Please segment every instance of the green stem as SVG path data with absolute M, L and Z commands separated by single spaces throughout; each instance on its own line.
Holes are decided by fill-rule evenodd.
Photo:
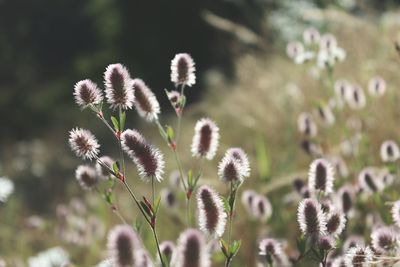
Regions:
M 178 147 L 179 137 L 180 139 L 181 123 L 182 117 L 184 109 L 184 106 L 180 107 L 181 109 L 180 113 L 178 117 L 177 132 L 176 144 Z M 181 97 L 184 96 L 184 92 L 185 86 L 183 83 L 181 86 L 180 93 Z

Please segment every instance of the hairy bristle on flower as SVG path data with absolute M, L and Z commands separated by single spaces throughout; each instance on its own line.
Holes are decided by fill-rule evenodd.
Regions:
M 339 256 L 337 257 L 332 260 L 331 267 L 347 267 L 345 260 L 345 257 L 343 256 Z
M 322 210 L 321 206 L 316 200 L 312 199 L 304 199 L 299 204 L 297 217 L 300 228 L 303 234 L 308 236 L 315 237 L 321 235 L 325 235 L 326 231 L 326 219 L 325 215 Z
M 344 213 L 336 209 L 334 209 L 329 212 L 327 216 L 326 225 L 327 233 L 336 237 L 340 235 L 344 229 L 345 228 L 346 220 Z
M 210 254 L 208 249 L 206 245 L 206 241 L 202 233 L 195 229 L 188 229 L 181 234 L 178 240 L 177 251 L 175 258 L 171 266 L 180 267 L 207 267 L 211 266 L 210 258 Z
M 87 130 L 80 128 L 74 128 L 76 129 L 72 129 L 69 133 L 69 144 L 71 148 L 75 153 L 77 156 L 86 159 L 92 160 L 92 159 L 97 157 L 99 150 L 100 145 L 99 145 L 97 140 L 93 134 L 88 130 Z
M 374 193 L 379 191 L 382 189 L 382 185 L 380 181 L 377 179 L 376 175 L 372 169 L 368 167 L 363 169 L 360 173 L 358 177 L 358 182 L 362 189 L 366 192 Z
M 225 155 L 221 161 L 218 166 L 218 175 L 221 180 L 225 183 L 242 183 L 243 181 L 243 175 L 244 171 L 242 169 L 242 165 L 239 160 L 229 155 L 225 154 Z
M 320 39 L 320 49 L 323 50 L 331 52 L 337 47 L 337 41 L 334 35 L 328 33 L 323 35 L 322 35 Z
M 394 162 L 400 158 L 400 150 L 396 142 L 392 140 L 388 140 L 384 142 L 383 142 L 380 148 L 380 155 L 383 162 Z
M 370 248 L 368 247 L 357 246 L 349 249 L 346 254 L 346 258 L 345 260 L 347 265 L 345 266 L 358 267 L 366 267 L 371 266 L 371 262 L 373 258 L 373 254 Z
M 350 86 L 348 90 L 347 91 L 346 100 L 350 108 L 355 110 L 359 110 L 365 107 L 366 103 L 366 97 L 363 90 L 360 86 L 355 84 L 355 85 Z
M 333 191 L 334 170 L 330 162 L 324 159 L 316 159 L 310 164 L 308 182 L 309 188 L 312 192 L 317 191 L 324 192 L 322 193 L 328 194 Z
M 103 97 L 100 90 L 95 83 L 88 79 L 77 82 L 74 87 L 74 92 L 73 94 L 75 98 L 76 103 L 83 109 L 91 105 L 97 105 L 101 103 L 103 99 Z
M 170 265 L 172 259 L 175 253 L 176 249 L 176 248 L 173 242 L 169 241 L 164 241 L 160 243 L 160 250 L 163 256 L 165 256 L 166 260 L 167 260 L 167 264 Z
M 347 251 L 351 248 L 359 246 L 365 246 L 365 241 L 363 237 L 362 236 L 354 235 L 350 235 L 345 241 L 343 245 L 343 251 Z
M 143 118 L 150 122 L 158 119 L 158 115 L 160 112 L 160 107 L 159 103 L 156 98 L 156 97 L 149 87 L 140 79 L 133 79 L 133 85 L 135 100 L 134 105 L 139 115 Z
M 147 142 L 143 136 L 139 132 L 135 130 L 127 129 L 122 133 L 121 138 L 122 147 L 125 152 L 131 157 L 137 167 L 140 175 L 143 180 L 148 181 L 153 178 L 157 179 L 157 181 L 161 181 L 164 170 L 164 163 L 163 156 L 159 150 L 155 147 Z
M 310 45 L 314 44 L 318 44 L 320 39 L 320 34 L 318 30 L 313 27 L 308 27 L 303 33 L 303 37 L 304 43 Z
M 274 264 L 274 266 L 290 266 L 288 258 L 282 247 L 282 244 L 277 241 L 277 240 L 270 238 L 265 238 L 260 241 L 259 246 L 259 254 L 271 260 Z
M 399 200 L 395 202 L 394 203 L 391 210 L 392 218 L 395 224 L 399 227 L 400 227 L 400 200 Z
M 395 231 L 388 227 L 380 227 L 372 231 L 371 236 L 371 244 L 373 249 L 377 252 L 384 254 L 386 254 L 392 251 L 397 248 L 398 242 L 399 240 L 398 235 Z
M 215 238 L 221 237 L 224 232 L 226 223 L 226 218 L 227 216 L 224 209 L 223 202 L 219 195 L 211 188 L 203 184 L 198 190 L 197 195 L 197 199 L 199 215 L 199 224 L 200 230 L 209 235 Z
M 257 194 L 255 191 L 251 190 L 244 190 L 241 197 L 241 202 L 243 206 L 248 213 L 251 217 L 255 217 L 253 206 L 253 202 L 254 202 L 257 196 Z
M 78 166 L 75 172 L 75 174 L 76 178 L 80 185 L 84 190 L 90 190 L 95 186 L 97 185 L 98 181 L 98 177 L 95 169 L 87 165 L 82 165 Z
M 298 118 L 298 128 L 299 132 L 307 136 L 313 137 L 317 135 L 318 129 L 316 124 L 313 119 L 311 114 L 306 112 L 304 112 L 300 114 Z
M 195 71 L 195 64 L 192 58 L 189 54 L 185 53 L 179 53 L 181 54 L 176 54 L 174 58 L 171 62 L 171 81 L 176 85 L 174 86 L 182 85 L 186 86 L 186 85 L 190 87 L 195 84 L 196 80 Z
M 286 48 L 286 52 L 289 58 L 294 59 L 298 56 L 304 52 L 304 48 L 303 44 L 297 41 L 295 41 L 287 44 Z
M 129 73 L 127 69 L 123 65 L 119 64 L 110 64 L 106 69 L 104 76 L 104 80 L 106 97 L 107 101 L 113 109 L 120 108 L 125 110 L 127 109 L 131 109 L 135 100 L 133 88 L 133 83 Z
M 320 236 L 318 240 L 318 247 L 323 250 L 327 251 L 332 249 L 335 248 L 335 240 L 330 236 Z
M 171 189 L 163 188 L 160 193 L 161 195 L 161 203 L 165 205 L 165 206 L 169 208 L 166 210 L 170 211 L 175 210 L 173 209 L 177 208 L 178 203 L 177 198 L 174 191 L 170 190 Z
M 110 175 L 110 170 L 112 170 L 112 167 L 115 162 L 113 159 L 108 156 L 101 156 L 96 163 L 96 168 L 97 174 L 100 178 L 105 179 L 107 179 Z
M 257 195 L 253 201 L 252 206 L 253 212 L 258 219 L 262 222 L 265 222 L 271 217 L 272 213 L 272 206 L 269 200 L 265 196 L 261 195 Z
M 137 266 L 138 260 L 135 251 L 141 248 L 139 240 L 134 230 L 128 225 L 118 225 L 113 228 L 109 233 L 108 238 L 108 250 L 114 266 L 119 267 L 132 267 Z
M 219 129 L 215 123 L 211 120 L 207 118 L 204 118 L 197 121 L 195 128 L 195 133 L 192 142 L 191 149 L 193 157 L 204 157 L 209 160 L 213 159 L 216 153 L 218 147 L 220 135 L 219 134 Z
M 348 186 L 344 186 L 338 190 L 338 197 L 339 205 L 343 213 L 348 214 L 352 208 L 353 206 L 354 190 L 350 187 Z
M 368 84 L 368 90 L 370 95 L 373 96 L 381 96 L 385 94 L 386 88 L 386 84 L 385 80 L 381 77 L 380 76 L 376 76 L 371 79 Z
M 226 151 L 226 155 L 228 155 L 238 160 L 241 166 L 241 170 L 243 177 L 249 177 L 250 175 L 250 163 L 247 154 L 240 148 L 230 148 Z

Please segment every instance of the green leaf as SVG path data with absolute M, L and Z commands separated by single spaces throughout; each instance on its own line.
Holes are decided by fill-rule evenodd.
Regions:
M 226 199 L 228 198 L 222 197 L 224 208 L 225 212 L 228 214 L 230 214 L 230 208 L 229 201 Z
M 147 215 L 149 216 L 147 217 L 152 217 L 152 213 L 151 211 L 145 202 L 141 201 L 140 200 L 140 204 L 146 214 Z
M 116 162 L 112 165 L 112 169 L 117 175 L 119 172 L 119 167 L 118 162 Z
M 168 140 L 172 140 L 170 141 L 174 140 L 174 131 L 172 127 L 168 126 L 166 127 L 166 131 L 168 139 Z
M 135 221 L 134 229 L 137 230 L 135 231 L 139 233 L 141 231 L 143 224 L 143 222 L 141 220 L 137 219 Z
M 228 258 L 229 256 L 228 246 L 226 242 L 222 239 L 220 241 L 221 252 L 222 251 L 224 255 Z
M 270 173 L 270 163 L 266 145 L 263 137 L 259 136 L 256 141 L 256 153 L 258 169 L 259 174 L 262 179 L 267 179 Z
M 300 237 L 302 238 L 297 239 L 296 244 L 297 242 L 297 248 L 301 255 L 303 255 L 305 253 L 306 247 L 306 239 L 304 237 Z
M 187 178 L 188 184 L 191 188 L 193 184 L 193 174 L 192 170 L 189 170 L 188 173 Z
M 161 201 L 161 196 L 158 196 L 156 200 L 155 201 L 154 214 L 157 215 L 160 205 Z
M 119 128 L 121 132 L 124 130 L 125 123 L 126 119 L 126 112 L 124 111 L 120 113 L 120 118 L 119 116 L 120 121 L 119 126 L 120 126 Z
M 118 133 L 119 129 L 119 124 L 117 119 L 113 116 L 111 116 L 111 120 L 113 124 L 115 131 L 117 131 Z
M 231 257 L 235 256 L 239 250 L 241 245 L 241 240 L 237 241 L 234 241 L 230 248 L 230 253 Z

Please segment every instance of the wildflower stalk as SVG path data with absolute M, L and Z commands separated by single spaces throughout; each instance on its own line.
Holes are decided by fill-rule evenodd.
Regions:
M 236 251 L 232 252 L 231 248 L 232 246 L 232 230 L 234 215 L 235 206 L 238 188 L 240 186 L 232 181 L 230 183 L 230 192 L 228 200 L 229 207 L 228 222 L 228 244 L 227 244 L 229 251 L 230 252 L 225 255 L 226 256 L 225 267 L 229 267 L 230 266 L 233 259 L 239 249 L 239 247 L 236 248 Z
M 185 103 L 181 101 L 180 106 L 180 114 L 178 116 L 177 131 L 177 135 L 176 142 L 178 145 L 181 129 L 181 122 L 184 109 L 185 105 Z M 183 96 L 183 98 L 185 97 L 184 94 L 185 84 L 182 84 L 180 90 L 181 99 Z

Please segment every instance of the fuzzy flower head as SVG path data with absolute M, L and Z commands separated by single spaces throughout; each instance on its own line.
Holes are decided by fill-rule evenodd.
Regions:
M 242 165 L 239 160 L 226 154 L 225 155 L 219 164 L 218 169 L 218 175 L 221 180 L 225 183 L 229 183 L 231 182 L 237 184 L 241 184 L 243 181 L 243 176 L 244 170 L 242 169 Z
M 113 266 L 118 267 L 133 267 L 138 265 L 139 260 L 135 252 L 142 248 L 141 247 L 140 242 L 137 235 L 133 229 L 128 225 L 118 225 L 113 228 L 109 233 L 108 238 L 108 249 L 110 256 L 112 260 Z
M 370 95 L 378 97 L 384 95 L 386 90 L 386 84 L 385 80 L 381 77 L 380 76 L 376 76 L 371 79 L 368 84 L 368 90 Z
M 195 128 L 195 133 L 193 137 L 191 148 L 192 155 L 195 157 L 203 157 L 209 160 L 213 159 L 216 153 L 218 147 L 220 135 L 219 133 L 219 129 L 215 123 L 211 120 L 207 118 L 204 118 L 197 121 Z
M 357 246 L 349 249 L 346 254 L 346 266 L 359 267 L 368 267 L 372 265 L 371 262 L 373 259 L 373 254 L 370 248 L 368 247 Z
M 243 206 L 250 216 L 254 218 L 255 216 L 256 218 L 254 211 L 254 204 L 257 197 L 257 193 L 255 191 L 251 190 L 244 190 L 241 197 L 241 202 Z
M 110 168 L 112 171 L 112 168 L 115 162 L 113 159 L 108 156 L 104 156 L 100 157 L 96 164 L 96 168 L 97 174 L 101 179 L 107 179 L 110 175 Z
M 149 87 L 140 79 L 133 79 L 133 85 L 135 100 L 134 105 L 139 115 L 143 118 L 150 122 L 158 119 L 158 115 L 160 112 L 160 108 L 159 103 L 156 98 L 156 97 Z
M 189 54 L 185 53 L 179 53 L 181 54 L 176 54 L 174 58 L 171 62 L 171 81 L 176 85 L 174 86 L 182 85 L 191 87 L 191 86 L 195 84 L 196 80 L 195 71 L 195 64 L 192 58 Z
M 333 209 L 328 213 L 326 223 L 326 227 L 327 233 L 336 237 L 340 235 L 343 231 L 345 227 L 346 221 L 346 219 L 344 213 L 339 210 L 335 209 Z
M 260 241 L 259 246 L 259 253 L 262 257 L 263 256 L 274 263 L 274 266 L 290 266 L 288 257 L 287 256 L 283 249 L 282 244 L 277 241 L 277 240 L 270 238 L 265 238 Z
M 337 41 L 334 35 L 333 35 L 329 33 L 322 35 L 320 39 L 320 48 L 321 50 L 332 51 L 336 48 L 337 48 Z
M 133 88 L 133 83 L 129 73 L 127 69 L 123 65 L 119 64 L 110 64 L 106 69 L 104 76 L 104 80 L 106 97 L 107 101 L 113 109 L 121 108 L 125 110 L 127 109 L 131 109 L 135 100 Z
M 100 90 L 95 83 L 88 79 L 77 82 L 74 87 L 74 91 L 73 96 L 74 94 L 75 102 L 83 109 L 84 109 L 91 105 L 97 105 L 101 103 L 103 99 L 103 97 Z
M 342 177 L 343 178 L 345 178 L 349 176 L 349 171 L 346 163 L 341 156 L 330 156 L 329 159 L 330 162 L 334 168 L 336 173 Z
M 148 181 L 154 178 L 160 182 L 162 179 L 162 175 L 164 172 L 164 163 L 163 156 L 159 150 L 148 142 L 139 132 L 135 130 L 127 129 L 122 133 L 121 137 L 122 147 L 125 152 L 129 155 L 135 164 L 138 170 L 142 180 Z
M 170 266 L 171 260 L 173 257 L 176 251 L 176 248 L 173 242 L 169 241 L 164 241 L 160 243 L 160 250 L 163 256 L 165 256 L 166 259 L 168 264 L 166 265 Z
M 241 170 L 243 177 L 249 177 L 250 175 L 250 163 L 247 154 L 240 148 L 229 148 L 226 152 L 226 156 L 229 156 L 236 159 L 240 163 L 241 167 Z
M 211 188 L 204 185 L 199 188 L 197 193 L 197 197 L 199 220 L 199 226 L 202 231 L 207 234 L 215 238 L 221 237 L 224 232 L 226 223 L 226 219 L 227 215 L 224 210 L 224 205 L 222 200 L 220 196 Z
M 98 177 L 95 169 L 87 165 L 81 165 L 76 169 L 75 174 L 76 178 L 80 185 L 84 190 L 90 190 L 97 185 L 98 181 Z
M 316 124 L 313 119 L 311 114 L 306 112 L 304 112 L 300 114 L 298 118 L 298 128 L 299 132 L 307 136 L 313 137 L 317 135 L 318 129 Z
M 265 196 L 261 195 L 257 195 L 253 202 L 253 206 L 252 208 L 256 218 L 260 220 L 261 222 L 265 222 L 271 217 L 272 213 L 272 206 L 269 200 Z
M 315 237 L 326 234 L 326 219 L 325 215 L 322 210 L 321 206 L 316 200 L 308 198 L 310 199 L 305 199 L 300 202 L 297 215 L 299 225 L 301 230 L 304 235 L 308 236 Z
M 136 266 L 141 267 L 154 267 L 154 264 L 153 264 L 149 254 L 148 251 L 142 248 L 142 249 L 137 250 L 135 253 L 137 258 L 137 262 L 138 262 Z
M 351 86 L 349 82 L 345 80 L 337 80 L 336 82 L 335 80 L 334 89 L 336 98 L 339 104 L 339 107 L 342 107 L 344 103 L 345 100 L 346 102 L 346 95 L 348 94 L 347 90 L 348 91 L 350 87 Z
M 205 238 L 201 232 L 195 229 L 188 229 L 181 234 L 178 240 L 177 250 L 171 266 L 180 267 L 211 267 L 210 255 L 209 251 L 207 247 Z
M 396 249 L 398 244 L 398 234 L 394 231 L 388 227 L 381 227 L 372 231 L 371 236 L 371 244 L 374 251 L 384 254 L 386 254 Z
M 338 199 L 338 205 L 341 209 L 343 213 L 348 214 L 351 210 L 353 206 L 354 192 L 353 188 L 349 186 L 342 186 L 344 187 L 340 188 L 337 195 Z
M 327 251 L 332 249 L 335 248 L 335 241 L 332 236 L 320 236 L 317 242 L 319 248 L 324 250 Z
M 378 179 L 377 178 L 375 171 L 371 168 L 368 167 L 363 169 L 360 173 L 358 177 L 358 182 L 360 186 L 365 192 L 372 193 L 379 192 L 382 188 L 383 187 L 382 182 Z
M 331 193 L 333 190 L 334 170 L 330 162 L 326 160 L 321 158 L 322 159 L 317 159 L 312 162 L 309 169 L 309 173 L 308 178 L 310 191 L 314 192 L 317 191 L 324 192 L 326 195 Z
M 350 108 L 355 110 L 359 110 L 365 107 L 366 103 L 366 97 L 364 92 L 362 88 L 358 85 L 354 85 L 350 87 L 349 86 L 349 90 L 347 90 L 346 100 Z
M 394 203 L 391 210 L 392 218 L 396 226 L 400 227 L 400 200 L 399 200 L 395 202 Z
M 80 157 L 84 159 L 88 159 L 90 160 L 97 157 L 99 150 L 100 145 L 99 145 L 97 140 L 93 134 L 88 130 L 87 130 L 80 128 L 74 128 L 76 129 L 72 129 L 69 133 L 69 144 L 71 148 L 75 153 L 78 157 Z
M 350 235 L 345 241 L 343 245 L 343 251 L 347 251 L 354 247 L 361 246 L 365 246 L 365 241 L 363 237 L 362 236 L 354 235 Z
M 287 44 L 286 48 L 286 52 L 289 58 L 294 59 L 298 56 L 304 52 L 304 47 L 302 43 L 297 41 L 293 42 L 291 42 Z
M 303 33 L 303 39 L 305 44 L 310 45 L 314 44 L 318 44 L 320 40 L 320 34 L 318 30 L 313 27 L 308 27 Z
M 170 190 L 171 189 L 163 188 L 160 193 L 161 195 L 161 203 L 165 205 L 168 209 L 167 210 L 169 211 L 175 211 L 178 205 L 177 197 L 174 191 Z
M 394 162 L 400 158 L 400 150 L 396 142 L 392 140 L 388 140 L 384 142 L 383 142 L 380 148 L 380 155 L 383 162 Z
M 329 126 L 333 125 L 335 121 L 335 117 L 331 109 L 328 105 L 319 105 L 316 111 L 316 113 L 320 119 L 320 120 L 325 126 Z

